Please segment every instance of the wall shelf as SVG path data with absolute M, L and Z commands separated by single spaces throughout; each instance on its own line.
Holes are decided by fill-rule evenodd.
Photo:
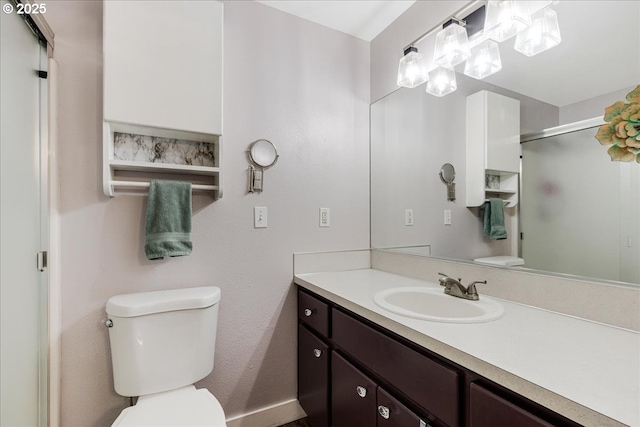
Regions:
M 112 197 L 118 193 L 145 194 L 152 180 L 160 179 L 191 182 L 193 191 L 207 192 L 215 200 L 222 196 L 222 174 L 221 167 L 223 123 L 223 40 L 224 6 L 221 1 L 192 2 L 188 5 L 189 19 L 185 20 L 185 6 L 179 2 L 156 2 L 112 1 L 104 3 L 103 12 L 103 190 L 106 195 Z
M 221 146 L 222 138 L 218 135 L 214 135 L 157 128 L 105 121 L 103 127 L 103 185 L 105 194 L 112 198 L 118 193 L 139 193 L 149 187 L 150 181 L 155 179 L 176 180 L 191 182 L 193 192 L 207 192 L 216 200 L 222 197 L 221 174 Z

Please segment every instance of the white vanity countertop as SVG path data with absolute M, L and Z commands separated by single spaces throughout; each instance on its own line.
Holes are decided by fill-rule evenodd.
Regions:
M 436 282 L 428 282 L 371 269 L 300 274 L 295 276 L 294 282 L 406 338 L 539 403 L 585 426 L 623 425 L 640 427 L 640 333 L 609 326 L 491 297 L 505 305 L 505 316 L 492 322 L 470 324 L 456 324 L 425 321 L 397 315 L 377 306 L 373 301 L 373 295 L 379 291 L 397 287 L 418 286 L 430 286 L 442 289 Z

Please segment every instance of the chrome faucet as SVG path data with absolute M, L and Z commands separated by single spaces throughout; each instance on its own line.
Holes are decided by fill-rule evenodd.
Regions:
M 437 273 L 443 276 L 439 280 L 440 285 L 445 287 L 444 293 L 449 295 L 461 298 L 475 301 L 480 299 L 475 285 L 478 284 L 487 284 L 486 280 L 484 281 L 475 281 L 471 283 L 466 287 L 460 283 L 462 279 L 457 279 L 452 278 L 447 275 L 442 273 Z

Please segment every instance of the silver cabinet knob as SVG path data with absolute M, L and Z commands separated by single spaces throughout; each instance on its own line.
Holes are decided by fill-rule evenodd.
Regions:
M 359 396 L 362 398 L 366 397 L 367 393 L 367 391 L 365 387 L 361 386 L 357 386 L 356 388 L 358 396 Z
M 322 352 L 320 349 L 314 349 L 314 351 L 313 351 L 316 358 L 319 358 L 321 356 Z
M 307 308 L 305 309 L 304 310 L 304 315 L 307 317 L 311 316 L 313 313 L 313 311 L 311 309 Z
M 390 410 L 388 407 L 381 405 L 379 406 L 378 407 L 378 411 L 381 416 L 385 419 L 389 419 L 390 415 Z

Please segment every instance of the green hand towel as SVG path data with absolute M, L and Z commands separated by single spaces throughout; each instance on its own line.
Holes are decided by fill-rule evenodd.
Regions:
M 172 181 L 152 181 L 149 190 L 149 195 L 146 213 L 146 223 L 145 254 L 148 260 L 162 259 L 166 256 L 174 257 L 188 255 L 192 252 L 191 229 L 192 204 L 191 199 L 191 183 Z
M 504 222 L 504 205 L 502 199 L 496 198 L 490 198 L 488 202 L 485 203 L 484 220 L 483 234 L 494 240 L 502 240 L 507 238 L 507 234 Z

